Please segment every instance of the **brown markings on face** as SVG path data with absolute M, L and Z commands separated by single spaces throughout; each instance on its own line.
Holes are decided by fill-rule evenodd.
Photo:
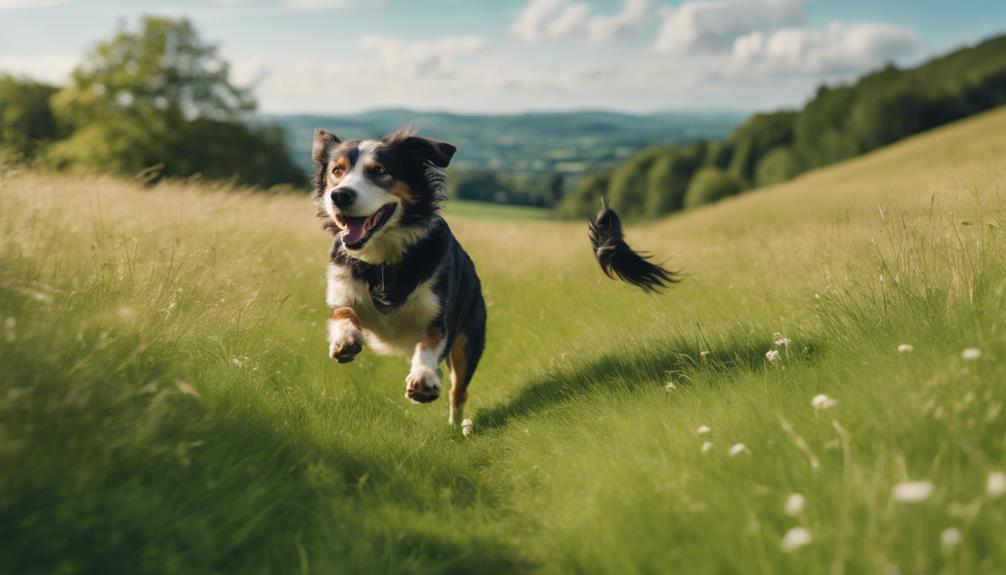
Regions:
M 420 345 L 427 348 L 436 348 L 444 338 L 444 333 L 437 325 L 433 325 L 428 328 L 420 339 Z
M 338 183 L 352 168 L 352 163 L 348 155 L 341 155 L 330 164 L 328 171 L 327 178 L 329 186 L 331 187 Z
M 452 346 L 449 351 L 447 360 L 451 373 L 452 386 L 451 389 L 451 403 L 456 407 L 465 400 L 467 387 L 470 377 L 468 370 L 468 360 L 466 351 L 467 343 L 467 338 L 464 333 L 460 333 L 456 337 Z
M 361 327 L 356 311 L 349 307 L 337 307 L 331 313 L 331 320 L 347 320 L 355 327 L 359 329 Z
M 390 193 L 401 199 L 402 203 L 406 205 L 414 205 L 418 203 L 419 199 L 416 193 L 408 184 L 401 180 L 397 180 L 386 190 Z

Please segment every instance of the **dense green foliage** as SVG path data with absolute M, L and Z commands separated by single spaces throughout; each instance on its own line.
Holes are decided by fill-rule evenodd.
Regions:
M 217 48 L 202 41 L 190 21 L 151 17 L 143 20 L 139 30 L 120 29 L 112 39 L 99 43 L 76 69 L 69 84 L 59 90 L 9 78 L 0 79 L 0 144 L 59 169 L 132 175 L 145 171 L 147 178 L 200 175 L 210 179 L 232 180 L 247 185 L 304 184 L 306 176 L 289 157 L 282 130 L 271 126 L 252 127 L 242 121 L 256 106 L 250 93 L 229 83 L 229 65 L 217 55 Z
M 689 184 L 685 197 L 684 207 L 689 209 L 712 203 L 736 194 L 741 190 L 735 179 L 718 167 L 712 166 L 706 166 L 697 171 Z
M 20 80 L 8 75 L 0 75 L 0 159 L 10 155 L 13 159 L 33 157 L 46 143 L 58 137 L 60 130 L 56 119 L 49 105 L 49 99 L 57 91 L 54 87 L 28 80 Z
M 755 115 L 736 128 L 725 142 L 709 149 L 703 164 L 725 169 L 744 190 L 785 181 L 807 170 L 854 157 L 916 133 L 1006 103 L 1006 36 L 1000 36 L 936 59 L 912 69 L 901 70 L 891 64 L 865 76 L 853 84 L 834 87 L 822 86 L 804 109 Z M 674 177 L 668 177 L 669 165 L 688 153 L 688 146 L 644 150 L 615 169 L 608 192 L 614 207 L 629 217 L 653 217 L 681 210 L 682 191 L 699 167 L 683 166 Z M 566 198 L 558 213 L 567 216 L 588 216 L 595 202 L 584 201 L 596 181 L 586 180 Z M 714 201 L 723 196 L 696 194 L 695 201 Z
M 489 170 L 450 169 L 448 176 L 448 197 L 471 201 L 541 207 L 553 207 L 563 195 L 563 175 L 556 173 L 549 175 L 539 175 L 525 174 L 511 175 L 504 172 Z
M 470 437 L 447 427 L 445 398 L 422 407 L 402 398 L 408 362 L 366 350 L 348 365 L 326 356 L 324 271 L 330 242 L 304 196 L 214 192 L 201 183 L 166 181 L 147 191 L 123 179 L 0 170 L 0 573 L 259 574 L 424 573 L 755 574 L 1000 574 L 1006 564 L 1006 496 L 988 482 L 1006 469 L 1006 146 L 1006 108 L 759 193 L 648 225 L 626 227 L 629 242 L 687 271 L 685 282 L 656 297 L 603 277 L 589 248 L 584 223 L 455 217 L 446 203 L 452 228 L 477 265 L 488 304 L 488 346 L 469 393 Z M 907 502 L 895 492 L 907 481 L 923 482 L 924 494 Z M 811 535 L 799 549 L 783 545 L 794 527 Z M 818 393 L 838 403 L 814 410 Z

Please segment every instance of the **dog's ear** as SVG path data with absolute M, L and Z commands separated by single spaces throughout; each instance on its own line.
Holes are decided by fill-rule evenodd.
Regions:
M 340 142 L 339 138 L 323 129 L 315 128 L 312 150 L 312 158 L 315 163 L 322 163 L 328 149 L 332 146 Z
M 447 168 L 456 151 L 456 147 L 448 143 L 440 142 L 418 136 L 409 136 L 401 140 L 401 149 L 423 161 L 431 163 L 440 168 Z

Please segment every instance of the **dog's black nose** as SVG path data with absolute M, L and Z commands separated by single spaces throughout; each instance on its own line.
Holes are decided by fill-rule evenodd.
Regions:
M 331 198 L 334 205 L 339 208 L 346 208 L 356 199 L 356 193 L 354 190 L 347 188 L 339 188 L 331 191 Z

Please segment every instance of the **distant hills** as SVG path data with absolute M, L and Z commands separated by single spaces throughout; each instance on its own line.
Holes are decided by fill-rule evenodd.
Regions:
M 404 125 L 413 124 L 429 137 L 452 143 L 460 149 L 451 167 L 467 170 L 487 170 L 514 175 L 577 174 L 616 164 L 643 149 L 654 145 L 725 138 L 748 114 L 740 112 L 673 112 L 641 115 L 604 111 L 586 111 L 482 115 L 426 112 L 404 109 L 386 109 L 346 115 L 263 115 L 255 119 L 257 123 L 274 124 L 283 127 L 293 159 L 307 172 L 311 171 L 310 152 L 313 130 L 321 126 L 344 138 L 375 138 Z

